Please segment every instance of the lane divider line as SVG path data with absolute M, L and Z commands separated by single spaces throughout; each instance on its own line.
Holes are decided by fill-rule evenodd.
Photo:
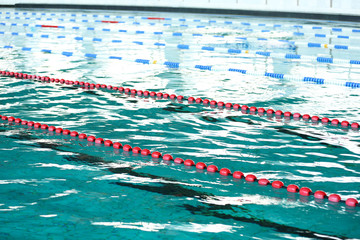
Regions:
M 348 80 L 328 79 L 320 78 L 318 77 L 300 76 L 278 73 L 265 72 L 255 71 L 257 70 L 240 69 L 235 67 L 223 66 L 218 66 L 198 64 L 191 66 L 186 66 L 180 65 L 180 62 L 164 61 L 159 61 L 155 59 L 148 59 L 132 58 L 112 55 L 108 56 L 100 54 L 92 53 L 87 53 L 83 54 L 67 51 L 48 49 L 40 49 L 25 47 L 15 47 L 11 45 L 6 45 L 2 47 L 5 49 L 15 49 L 27 52 L 34 50 L 36 50 L 39 52 L 64 55 L 68 57 L 75 56 L 88 58 L 93 59 L 104 59 L 119 60 L 138 63 L 145 64 L 154 64 L 163 65 L 166 67 L 176 69 L 190 69 L 207 71 L 228 72 L 239 73 L 245 75 L 257 76 L 264 77 L 268 77 L 283 80 L 303 82 L 303 83 L 336 85 L 355 89 L 360 88 L 360 82 L 352 82 Z
M 218 173 L 223 176 L 232 176 L 234 180 L 244 179 L 248 182 L 256 182 L 260 185 L 265 186 L 270 185 L 276 189 L 285 189 L 291 193 L 297 193 L 304 197 L 314 196 L 314 199 L 321 200 L 327 199 L 329 202 L 336 203 L 344 202 L 347 207 L 354 207 L 358 206 L 358 200 L 354 198 L 347 198 L 346 200 L 342 200 L 340 195 L 336 194 L 328 194 L 321 190 L 318 190 L 314 192 L 308 187 L 300 187 L 294 184 L 287 185 L 286 187 L 282 181 L 276 180 L 271 183 L 268 179 L 262 178 L 258 178 L 253 174 L 248 174 L 246 175 L 240 171 L 231 172 L 231 170 L 227 168 L 219 168 L 215 165 L 207 165 L 202 162 L 195 163 L 193 160 L 189 159 L 184 160 L 184 159 L 167 154 L 163 154 L 157 151 L 152 152 L 148 149 L 142 149 L 139 147 L 133 147 L 129 144 L 123 145 L 119 142 L 114 142 L 111 140 L 93 136 L 63 128 L 31 121 L 22 120 L 22 119 L 11 116 L 0 115 L 1 120 L 20 125 L 27 125 L 29 130 L 47 130 L 50 132 L 65 135 L 81 139 L 85 139 L 89 142 L 94 143 L 97 145 L 103 145 L 107 147 L 112 147 L 115 149 L 121 149 L 125 152 L 132 152 L 136 154 L 140 154 L 143 156 L 150 156 L 155 159 L 162 159 L 165 161 L 173 161 L 178 164 L 182 164 L 188 167 L 191 167 L 211 173 Z
M 87 82 L 67 80 L 34 75 L 23 73 L 4 71 L 0 71 L 0 75 L 6 77 L 10 77 L 18 79 L 27 79 L 36 81 L 40 81 L 48 83 L 71 85 L 77 87 L 86 87 L 92 89 L 105 89 L 127 94 L 148 97 L 154 97 L 158 99 L 166 99 L 175 100 L 182 102 L 186 100 L 190 104 L 202 104 L 206 106 L 216 107 L 221 109 L 225 108 L 231 110 L 240 111 L 245 114 L 274 117 L 279 120 L 281 119 L 290 120 L 309 122 L 315 124 L 321 123 L 323 125 L 330 125 L 335 127 L 339 127 L 344 130 L 351 129 L 355 131 L 359 131 L 359 123 L 355 122 L 350 123 L 349 121 L 344 120 L 340 122 L 338 119 L 330 119 L 326 117 L 321 118 L 315 115 L 311 116 L 308 114 L 292 113 L 288 111 L 284 112 L 280 110 L 274 110 L 271 108 L 267 109 L 244 105 L 229 103 L 225 103 L 220 101 L 190 97 L 185 97 L 181 95 L 169 94 L 166 93 L 143 90 L 139 90 L 103 84 L 96 84 Z
M 253 37 L 221 36 L 223 35 L 214 35 L 210 37 L 218 38 L 217 39 L 221 38 L 225 40 L 231 40 L 240 42 L 253 43 L 258 43 L 265 44 L 263 43 L 276 44 L 281 44 L 277 47 L 280 47 L 285 44 L 287 48 L 289 47 L 295 47 L 318 48 L 323 48 L 335 50 L 345 50 L 360 51 L 360 47 L 340 44 L 328 44 L 309 42 L 298 41 L 288 40 L 279 39 L 279 40 L 260 37 L 257 38 Z M 199 37 L 210 36 L 199 33 L 167 32 L 157 31 L 154 32 L 142 30 L 138 30 L 130 31 L 126 29 L 114 29 L 106 28 L 90 27 L 84 28 L 86 27 L 73 26 L 72 29 L 77 30 L 82 29 L 91 31 L 116 32 L 130 34 L 153 34 L 157 36 L 163 36 L 161 35 L 170 36 L 176 36 L 180 37 L 184 36 L 193 37 Z M 28 27 L 40 27 L 43 25 L 37 24 L 31 24 L 26 23 L 21 26 Z M 0 26 L 4 26 L 8 25 L 12 27 L 13 26 L 18 26 L 18 23 L 2 23 L 1 21 Z M 58 25 L 58 29 L 70 29 L 71 27 L 67 27 Z M 271 47 L 274 48 L 273 44 Z
M 297 37 L 302 36 L 308 36 L 318 38 L 326 39 L 330 40 L 331 38 L 335 38 L 345 40 L 351 40 L 360 39 L 360 36 L 340 35 L 331 34 L 302 32 L 297 31 L 292 33 L 292 35 Z M 143 23 L 135 22 L 118 21 L 112 20 L 98 20 L 90 21 L 86 19 L 81 20 L 77 21 L 76 19 L 67 19 L 66 23 L 67 22 L 71 22 L 78 23 L 76 22 L 89 23 L 87 22 L 94 23 L 118 23 L 138 25 L 143 25 Z M 243 32 L 256 33 L 269 33 L 274 31 L 278 31 L 278 28 L 270 29 L 266 29 L 262 28 L 258 29 L 254 28 L 243 27 L 236 29 L 238 34 L 242 30 Z M 59 18 L 55 19 L 51 18 L 34 18 L 26 17 L 22 18 L 18 17 L 12 18 L 6 17 L 5 20 L 23 20 L 30 21 L 28 20 L 47 21 L 52 21 L 56 20 L 59 21 L 64 22 L 64 18 Z M 184 24 L 180 25 L 148 23 L 149 25 L 153 26 L 157 25 L 177 27 L 183 27 L 190 28 L 189 26 Z M 202 25 L 196 25 L 195 28 L 204 28 L 208 26 Z M 285 33 L 290 33 L 286 29 Z M 159 19 L 157 18 L 150 18 L 152 19 Z M 1 20 L 1 15 L 0 18 Z
M 302 25 L 296 24 L 298 25 L 286 24 L 274 24 L 258 23 L 244 22 L 224 20 L 214 20 L 212 19 L 206 20 L 187 18 L 181 18 L 177 19 L 168 17 L 157 17 L 135 16 L 127 16 L 128 19 L 155 20 L 175 21 L 186 22 L 204 23 L 219 24 L 217 23 L 228 25 L 233 25 L 256 26 L 277 28 L 286 28 L 307 29 L 316 31 L 323 30 L 329 30 L 335 32 L 340 32 L 347 31 L 353 33 L 360 33 L 360 29 L 356 28 L 349 28 L 331 27 L 323 26 L 315 25 L 317 26 L 311 25 Z M 38 16 L 52 16 L 50 17 L 59 16 L 81 17 L 104 18 L 114 18 L 118 19 L 121 18 L 125 18 L 125 16 L 113 15 L 89 14 L 69 14 L 61 13 L 63 14 L 49 13 L 42 13 L 26 12 L 22 12 L 23 15 L 27 15 Z M 3 14 L 6 15 L 12 15 L 9 11 Z M 14 15 L 19 15 L 19 13 L 15 11 Z M 0 12 L 0 15 L 4 13 Z
M 71 38 L 71 40 L 82 41 L 107 42 L 113 44 L 117 44 L 121 43 L 132 44 L 143 46 L 149 46 L 164 47 L 168 46 L 177 48 L 183 50 L 208 51 L 236 55 L 243 55 L 249 57 L 249 54 L 252 54 L 263 57 L 290 60 L 295 60 L 298 62 L 312 62 L 330 64 L 344 64 L 355 67 L 358 66 L 360 67 L 360 60 L 349 60 L 333 58 L 326 57 L 320 56 L 313 56 L 303 55 L 288 53 L 278 53 L 269 51 L 255 50 L 244 50 L 227 48 L 219 47 L 214 47 L 203 45 L 176 44 L 172 44 L 166 43 L 150 40 L 144 40 L 140 41 L 134 40 L 112 39 L 108 39 L 92 37 L 86 37 L 76 36 Z M 0 35 L 19 36 L 29 37 L 31 38 L 35 37 L 46 38 L 52 37 L 56 39 L 70 39 L 63 35 L 54 35 L 56 36 L 41 33 L 37 34 L 32 33 L 6 32 L 0 31 Z M 58 27 L 56 26 L 47 26 L 50 27 Z

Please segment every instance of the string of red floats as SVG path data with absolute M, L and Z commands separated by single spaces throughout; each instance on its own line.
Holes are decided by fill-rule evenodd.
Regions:
M 202 162 L 195 163 L 193 160 L 189 159 L 184 160 L 184 159 L 177 157 L 176 158 L 169 154 L 163 154 L 157 151 L 152 152 L 148 149 L 142 149 L 139 147 L 133 147 L 129 144 L 123 145 L 119 142 L 115 142 L 83 133 L 80 133 L 59 127 L 52 126 L 32 121 L 28 121 L 13 117 L 14 116 L 9 116 L 0 115 L 1 120 L 23 125 L 31 127 L 35 130 L 39 129 L 46 130 L 50 132 L 54 132 L 58 134 L 69 135 L 72 137 L 76 137 L 80 139 L 85 139 L 89 142 L 94 142 L 95 144 L 102 145 L 116 149 L 121 149 L 126 152 L 131 152 L 145 156 L 151 156 L 152 158 L 159 159 L 161 158 L 165 161 L 173 161 L 178 164 L 183 164 L 189 167 L 194 167 L 200 170 L 207 170 L 207 172 L 218 173 L 223 176 L 227 176 L 232 175 L 234 179 L 244 179 L 249 182 L 256 182 L 260 185 L 266 186 L 271 184 L 272 187 L 277 189 L 286 188 L 287 191 L 293 193 L 298 193 L 302 196 L 307 196 L 314 195 L 314 199 L 328 199 L 328 201 L 335 203 L 344 202 L 338 194 L 333 194 L 327 195 L 323 190 L 318 190 L 314 192 L 308 187 L 300 187 L 294 184 L 291 184 L 286 187 L 282 181 L 276 180 L 271 183 L 268 179 L 262 178 L 258 179 L 254 174 L 247 174 L 246 177 L 242 171 L 234 171 L 233 173 L 227 168 L 223 168 L 219 169 L 216 165 L 207 165 Z M 348 198 L 345 202 L 346 205 L 350 207 L 355 207 L 358 205 L 358 201 L 354 198 Z
M 4 121 L 13 122 L 17 124 L 26 125 L 35 129 L 41 129 L 60 134 L 67 135 L 81 139 L 86 139 L 87 141 L 102 145 L 116 149 L 121 149 L 126 152 L 131 152 L 145 156 L 151 156 L 152 158 L 159 159 L 161 158 L 165 161 L 173 161 L 178 164 L 183 164 L 190 167 L 192 166 L 198 169 L 214 173 L 218 172 L 221 176 L 227 176 L 231 175 L 235 179 L 244 179 L 249 182 L 258 182 L 259 185 L 270 185 L 274 188 L 278 189 L 285 188 L 289 192 L 294 193 L 298 193 L 302 196 L 308 196 L 313 195 L 315 199 L 328 199 L 328 201 L 335 203 L 344 202 L 338 194 L 331 194 L 327 195 L 324 191 L 318 190 L 314 192 L 308 187 L 300 187 L 294 184 L 291 184 L 286 187 L 282 181 L 276 180 L 271 183 L 268 179 L 262 178 L 258 179 L 254 174 L 248 174 L 245 176 L 243 172 L 239 171 L 230 172 L 232 171 L 227 168 L 219 168 L 215 165 L 207 165 L 202 162 L 195 163 L 193 160 L 189 159 L 176 158 L 169 154 L 163 154 L 157 151 L 152 152 L 148 149 L 142 149 L 139 147 L 133 147 L 127 144 L 123 145 L 120 143 L 107 140 L 83 133 L 79 133 L 71 130 L 39 123 L 24 120 L 10 116 L 10 117 L 0 115 L 1 119 Z M 114 87 L 110 85 L 101 84 L 93 84 L 86 82 L 73 81 L 39 76 L 5 71 L 0 71 L 3 76 L 8 76 L 17 78 L 34 79 L 50 82 L 73 85 L 78 85 L 93 88 L 101 88 L 110 89 L 131 94 L 137 94 L 140 96 L 153 96 L 174 99 L 181 101 L 185 98 L 182 96 L 171 95 L 164 93 L 158 93 L 138 90 L 120 87 Z M 224 104 L 228 108 L 240 109 L 240 105 L 235 104 L 212 101 L 204 99 L 189 97 L 187 102 L 192 102 L 216 105 L 223 108 Z M 346 206 L 355 207 L 358 205 L 358 201 L 354 198 L 348 198 L 345 202 Z M 300 118 L 302 116 L 298 113 L 292 114 L 284 114 L 285 117 L 296 116 Z M 257 109 L 258 113 L 265 112 L 269 115 L 269 109 L 268 111 Z M 353 124 L 350 126 L 358 128 L 358 124 Z M 248 110 L 247 105 L 246 108 L 241 107 L 242 110 Z M 344 121 L 340 125 L 345 126 Z M 272 109 L 271 114 L 275 113 Z M 314 120 L 319 121 L 318 117 Z M 311 117 L 312 121 L 315 117 Z M 303 120 L 305 115 L 302 115 Z M 310 119 L 309 114 L 307 118 Z M 255 107 L 250 107 L 254 109 Z
M 292 119 L 298 121 L 302 119 L 305 121 L 315 123 L 315 124 L 320 122 L 324 125 L 331 124 L 331 126 L 342 127 L 340 128 L 346 129 L 359 130 L 359 123 L 355 122 L 349 123 L 351 122 L 345 120 L 340 122 L 338 119 L 330 119 L 326 117 L 321 118 L 315 115 L 311 116 L 308 114 L 292 113 L 288 111 L 284 112 L 280 110 L 266 109 L 253 106 L 242 105 L 230 103 L 225 103 L 220 101 L 190 97 L 185 98 L 181 95 L 170 94 L 159 92 L 152 92 L 121 87 L 118 87 L 110 85 L 89 83 L 89 82 L 67 80 L 55 78 L 51 78 L 46 76 L 40 76 L 23 73 L 4 71 L 0 71 L 1 76 L 5 76 L 26 79 L 40 80 L 41 81 L 85 87 L 101 89 L 115 90 L 127 94 L 149 97 L 155 97 L 159 99 L 166 99 L 177 100 L 180 102 L 187 99 L 188 103 L 194 103 L 208 105 L 215 107 L 238 110 L 245 114 L 264 116 L 265 115 L 270 116 L 275 115 L 275 118 L 280 119 L 284 118 L 284 119 L 288 120 Z

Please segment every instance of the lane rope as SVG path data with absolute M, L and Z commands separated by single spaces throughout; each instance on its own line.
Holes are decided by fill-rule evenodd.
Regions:
M 326 117 L 322 118 L 316 115 L 312 116 L 308 114 L 292 113 L 288 111 L 284 112 L 282 110 L 278 110 L 259 108 L 252 106 L 229 103 L 225 103 L 221 101 L 197 98 L 191 96 L 189 97 L 185 97 L 181 95 L 169 94 L 166 93 L 143 90 L 139 90 L 103 84 L 97 84 L 80 81 L 76 81 L 54 78 L 46 76 L 33 75 L 24 73 L 4 71 L 0 71 L 0 75 L 6 77 L 10 77 L 18 79 L 25 79 L 50 83 L 71 85 L 77 87 L 83 87 L 93 89 L 105 89 L 127 94 L 128 95 L 148 97 L 152 97 L 158 99 L 164 99 L 177 100 L 178 102 L 182 102 L 186 100 L 189 104 L 202 104 L 206 106 L 216 107 L 222 109 L 240 111 L 245 114 L 274 117 L 279 120 L 280 119 L 300 121 L 301 120 L 315 124 L 321 123 L 323 125 L 330 125 L 334 127 L 339 127 L 344 130 L 348 130 L 351 129 L 355 131 L 359 131 L 359 123 L 355 122 L 349 123 L 351 122 L 345 120 L 341 121 L 337 119 L 330 119 Z
M 94 59 L 119 60 L 144 64 L 152 65 L 156 64 L 164 66 L 171 69 L 189 69 L 206 71 L 227 72 L 237 73 L 245 75 L 257 76 L 262 77 L 268 77 L 276 79 L 284 80 L 323 85 L 324 84 L 341 86 L 356 89 L 360 88 L 360 82 L 353 82 L 348 80 L 328 79 L 317 77 L 302 76 L 279 73 L 275 73 L 263 71 L 244 69 L 239 69 L 234 63 L 234 67 L 214 65 L 194 64 L 196 65 L 189 66 L 185 64 L 180 64 L 180 62 L 166 61 L 161 61 L 157 59 L 148 59 L 118 56 L 112 55 L 92 53 L 85 53 L 85 54 L 76 52 L 59 50 L 60 49 L 47 49 L 24 47 L 15 47 L 11 45 L 6 45 L 2 47 L 5 49 L 10 50 L 14 49 L 19 51 L 30 52 L 32 51 L 46 53 L 57 54 L 62 55 L 68 57 L 73 57 L 75 56 L 85 58 Z
M 288 60 L 294 60 L 297 62 L 309 62 L 331 64 L 347 65 L 347 67 L 360 67 L 360 60 L 350 60 L 342 59 L 320 56 L 314 56 L 304 55 L 289 53 L 278 53 L 270 51 L 254 50 L 245 50 L 228 48 L 220 47 L 213 47 L 205 45 L 176 44 L 172 44 L 150 40 L 144 40 L 110 39 L 94 37 L 87 37 L 77 36 L 69 38 L 65 35 L 60 35 L 37 33 L 39 34 L 32 33 L 8 32 L 0 31 L 0 35 L 29 37 L 30 38 L 39 37 L 37 38 L 57 39 L 66 39 L 80 41 L 84 41 L 103 42 L 113 44 L 118 44 L 122 43 L 127 44 L 133 44 L 142 46 L 165 47 L 165 46 L 174 47 L 183 50 L 192 50 L 204 52 L 208 51 L 221 53 L 235 55 L 243 55 L 249 57 L 249 53 L 255 55 L 268 58 L 272 58 Z M 56 28 L 58 26 L 46 25 L 46 27 L 52 27 Z
M 351 28 L 331 27 L 323 26 L 315 25 L 317 26 L 311 25 L 305 25 L 277 24 L 255 23 L 234 21 L 222 20 L 206 20 L 187 18 L 181 18 L 177 19 L 168 17 L 159 18 L 155 17 L 137 16 L 129 16 L 126 18 L 131 19 L 154 20 L 176 21 L 185 22 L 194 22 L 199 23 L 197 22 L 206 23 L 217 23 L 229 25 L 233 25 L 256 26 L 262 26 L 276 28 L 288 28 L 303 29 L 307 29 L 316 31 L 323 30 L 327 30 L 335 32 L 343 32 L 360 33 L 360 28 Z M 77 16 L 85 17 L 89 16 L 95 18 L 114 18 L 118 19 L 126 16 L 113 15 L 89 14 L 69 14 L 61 13 L 63 14 L 49 13 L 40 13 L 38 14 L 31 11 L 31 15 L 34 16 L 40 15 L 43 16 L 62 16 L 79 17 Z M 22 12 L 23 15 L 28 15 L 30 12 Z M 10 15 L 13 13 L 7 12 L 3 15 Z M 19 15 L 19 12 L 14 12 L 14 15 Z M 0 12 L 0 15 L 4 13 Z
M 182 164 L 188 167 L 194 167 L 199 170 L 203 170 L 203 172 L 218 173 L 223 176 L 232 176 L 234 181 L 244 179 L 248 182 L 256 182 L 260 185 L 265 186 L 270 185 L 276 189 L 285 189 L 290 193 L 299 194 L 300 196 L 307 197 L 312 196 L 318 200 L 323 200 L 327 199 L 329 202 L 336 203 L 344 203 L 348 207 L 358 207 L 358 200 L 354 198 L 348 198 L 344 201 L 339 194 L 328 194 L 321 190 L 318 190 L 314 192 L 308 187 L 300 187 L 294 184 L 292 184 L 285 186 L 283 182 L 279 180 L 275 180 L 271 182 L 267 179 L 263 178 L 259 178 L 250 173 L 246 175 L 240 171 L 231 172 L 231 170 L 227 168 L 220 168 L 215 165 L 207 165 L 202 162 L 195 163 L 193 160 L 189 159 L 184 160 L 184 159 L 167 154 L 163 154 L 157 151 L 151 152 L 149 149 L 137 147 L 133 147 L 129 144 L 123 145 L 119 142 L 114 142 L 111 140 L 93 136 L 63 128 L 31 121 L 22 120 L 22 119 L 11 116 L 0 115 L 2 121 L 6 121 L 10 123 L 27 126 L 29 130 L 47 130 L 53 133 L 65 135 L 80 139 L 85 139 L 89 142 L 98 145 L 103 145 L 106 147 L 112 147 L 115 149 L 121 149 L 125 152 L 131 152 L 145 156 L 150 156 L 155 159 L 162 159 L 165 161 L 172 161 L 178 164 Z

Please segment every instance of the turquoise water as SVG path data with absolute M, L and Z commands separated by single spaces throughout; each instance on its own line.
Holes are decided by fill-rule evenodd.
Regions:
M 313 197 L 306 198 L 278 189 L 208 173 L 184 166 L 126 153 L 72 138 L 39 130 L 32 130 L 0 121 L 1 172 L 0 177 L 0 239 L 213 239 L 285 239 L 329 239 L 360 238 L 359 222 L 360 216 L 358 208 L 345 207 L 345 203 L 335 204 L 315 201 Z M 10 78 L 0 77 L 0 114 L 53 125 L 164 153 L 170 153 L 175 156 L 254 174 L 259 177 L 283 181 L 285 185 L 294 184 L 341 195 L 343 199 L 350 197 L 360 199 L 360 132 L 298 121 L 288 121 L 245 114 L 236 111 L 148 98 L 132 97 L 106 90 L 93 90 Z M 158 64 L 145 65 L 128 61 L 117 61 L 101 58 L 91 59 L 78 56 L 69 57 L 41 52 L 26 52 L 14 49 L 1 49 L 1 70 L 17 71 L 73 80 L 78 80 L 206 98 L 302 113 L 359 122 L 359 90 L 326 84 L 320 85 L 219 71 L 201 71 L 188 68 L 170 69 Z M 8 45 L 85 53 L 102 53 L 163 61 L 177 61 L 190 66 L 198 63 L 226 66 L 234 64 L 252 70 L 323 77 L 346 81 L 359 81 L 359 67 L 335 64 L 314 63 L 202 51 L 184 50 L 175 48 L 64 39 L 2 35 L 0 39 L 0 46 Z M 276 52 L 347 59 L 360 59 L 359 52 L 299 47 L 289 47 L 273 44 L 241 44 L 225 39 L 206 37 L 199 38 L 127 34 L 97 31 L 40 28 L 17 26 L 0 26 L 0 31 L 25 33 L 126 39 L 133 41 L 145 41 L 160 40 L 167 43 L 234 47 L 246 50 L 271 50 Z M 205 15 L 132 12 L 97 12 L 95 13 L 128 16 L 162 16 L 241 21 L 260 23 L 317 25 L 353 29 L 354 23 Z M 113 29 L 127 28 L 153 31 L 199 33 L 206 35 L 244 36 L 251 37 L 254 33 L 241 32 L 236 25 L 213 24 L 200 29 L 190 23 L 188 28 L 173 26 L 149 26 L 145 20 L 139 20 L 140 25 L 104 25 Z M 293 36 L 291 29 L 277 28 L 266 36 L 275 39 L 300 40 L 306 42 L 336 43 L 357 46 L 359 42 L 342 39 L 323 39 Z M 32 20 L 31 24 L 61 24 L 57 22 Z M 95 24 L 79 22 L 78 26 L 92 26 Z M 24 20 L 5 20 L 1 21 L 24 23 Z M 65 26 L 73 26 L 72 22 L 60 22 Z

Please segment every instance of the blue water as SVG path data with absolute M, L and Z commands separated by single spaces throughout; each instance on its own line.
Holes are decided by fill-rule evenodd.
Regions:
M 218 239 L 222 238 L 237 239 L 327 239 L 360 238 L 359 222 L 360 216 L 358 208 L 345 207 L 345 203 L 335 204 L 315 201 L 313 197 L 308 198 L 252 183 L 208 173 L 191 168 L 122 152 L 69 137 L 9 124 L 0 120 L 0 223 L 0 239 Z M 180 157 L 254 174 L 259 177 L 283 181 L 285 185 L 294 184 L 341 195 L 343 199 L 350 197 L 360 199 L 360 139 L 358 131 L 297 121 L 280 120 L 228 110 L 148 98 L 132 97 L 106 90 L 92 90 L 20 79 L 0 77 L 0 114 L 53 125 L 144 148 Z M 115 61 L 101 58 L 91 59 L 77 56 L 69 57 L 41 52 L 25 52 L 14 49 L 1 49 L 0 70 L 17 71 L 73 80 L 78 80 L 213 99 L 326 117 L 359 122 L 359 89 L 328 85 L 319 85 L 218 71 L 212 72 L 183 68 L 178 70 L 155 64 L 147 65 L 126 61 Z M 169 60 L 191 65 L 199 62 L 226 66 L 232 64 L 257 70 L 322 77 L 355 82 L 360 76 L 358 67 L 332 64 L 302 62 L 267 58 L 236 56 L 229 54 L 123 44 L 118 45 L 102 42 L 34 38 L 0 35 L 0 46 L 9 45 L 85 53 L 106 53 L 162 61 Z M 234 46 L 235 43 L 211 37 L 197 38 L 123 34 L 55 29 L 0 26 L 5 31 L 24 33 L 30 32 L 72 36 L 100 37 L 106 39 L 120 37 L 130 40 L 154 40 L 158 38 L 167 43 L 201 44 Z M 100 14 L 131 16 L 171 16 L 179 18 L 226 19 L 262 23 L 317 25 L 353 29 L 354 23 L 225 16 L 135 12 L 108 12 L 94 11 Z M 359 53 L 325 49 L 294 48 L 248 44 L 244 49 L 272 50 L 277 52 L 334 57 L 344 59 L 360 59 Z M 219 34 L 237 36 L 237 26 L 212 25 L 200 31 L 205 35 Z M 182 30 L 177 27 L 148 26 L 144 20 L 136 28 L 148 30 L 199 32 L 199 28 L 191 27 Z M 287 29 L 278 29 L 270 34 L 273 39 L 281 38 L 294 39 Z M 31 21 L 35 24 L 61 24 L 57 22 Z M 109 25 L 104 27 L 120 28 L 117 24 Z M 67 27 L 72 22 L 60 22 Z M 301 41 L 313 41 L 304 36 Z M 340 38 L 326 41 L 345 41 Z M 80 22 L 79 26 L 93 25 Z M 64 12 L 49 9 L 47 12 Z M 345 44 L 356 45 L 357 41 Z

